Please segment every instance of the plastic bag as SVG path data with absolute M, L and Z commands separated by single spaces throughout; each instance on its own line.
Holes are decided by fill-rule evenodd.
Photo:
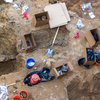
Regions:
M 84 27 L 85 26 L 80 18 L 79 20 L 78 20 L 76 25 L 78 29 L 80 29 Z
M 91 3 L 83 3 L 82 6 L 82 10 L 85 11 L 88 9 L 91 9 L 92 7 Z
M 26 13 L 24 12 L 28 13 L 29 7 L 26 5 L 22 7 L 22 14 Z
M 95 18 L 95 16 L 93 12 L 90 12 L 89 15 L 90 18 L 93 19 Z
M 7 100 L 8 98 L 8 91 L 6 86 L 0 86 L 0 100 Z
M 9 3 L 13 3 L 13 0 L 4 0 L 4 1 Z

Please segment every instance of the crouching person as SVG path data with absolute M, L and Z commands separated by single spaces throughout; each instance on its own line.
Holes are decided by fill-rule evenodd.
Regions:
M 53 80 L 55 77 L 51 75 L 50 74 L 50 69 L 49 69 L 45 67 L 43 68 L 41 69 L 43 70 L 38 71 L 34 71 L 29 73 L 24 79 L 24 84 L 29 85 L 27 86 L 32 86 L 37 84 L 41 82 L 45 82 Z

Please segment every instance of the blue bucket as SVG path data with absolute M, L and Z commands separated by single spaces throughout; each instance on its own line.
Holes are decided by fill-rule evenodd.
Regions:
M 32 69 L 30 68 L 34 67 L 35 63 L 35 60 L 32 58 L 28 58 L 26 61 L 26 68 L 28 69 Z

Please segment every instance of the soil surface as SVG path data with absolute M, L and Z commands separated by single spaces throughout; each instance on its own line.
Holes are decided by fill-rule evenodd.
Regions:
M 20 35 L 22 34 L 29 33 L 31 32 L 34 36 L 37 45 L 32 52 L 28 53 L 24 52 L 19 53 L 16 57 L 16 61 L 7 62 L 3 63 L 0 63 L 0 84 L 2 85 L 6 84 L 7 85 L 14 83 L 16 83 L 15 85 L 8 87 L 9 95 L 9 100 L 13 100 L 12 99 L 13 96 L 18 94 L 21 90 L 27 90 L 29 94 L 29 96 L 28 100 L 99 100 L 100 96 L 100 66 L 92 66 L 91 69 L 87 69 L 83 67 L 79 66 L 77 62 L 80 57 L 82 57 L 83 50 L 87 47 L 89 47 L 89 45 L 84 36 L 85 33 L 94 28 L 98 28 L 98 32 L 100 32 L 100 5 L 99 7 L 100 1 L 98 0 L 92 0 L 92 10 L 97 18 L 93 19 L 89 18 L 88 13 L 87 11 L 85 15 L 80 8 L 80 0 L 60 0 L 63 2 L 65 1 L 69 11 L 69 13 L 71 17 L 71 21 L 65 26 L 60 27 L 60 30 L 57 37 L 55 44 L 53 48 L 55 52 L 55 54 L 52 58 L 48 58 L 46 55 L 47 49 L 50 48 L 53 38 L 57 29 L 50 29 L 48 25 L 46 26 L 35 28 L 33 25 L 34 21 L 33 17 L 35 13 L 41 12 L 45 6 L 49 4 L 49 0 L 24 0 L 24 3 L 21 5 L 28 5 L 29 7 L 29 20 L 26 20 L 22 18 L 21 9 L 20 7 L 20 10 L 16 10 L 13 6 L 13 4 L 3 4 L 3 8 L 7 7 L 7 15 L 9 19 L 9 21 L 5 20 L 5 23 L 9 23 L 8 26 L 12 28 L 12 31 L 14 28 L 14 34 L 12 38 L 9 30 L 8 32 L 10 35 L 8 38 L 5 34 L 5 40 L 9 38 L 12 42 L 7 45 L 6 43 L 5 47 L 8 46 L 5 50 L 10 51 L 6 54 L 6 58 L 10 59 L 15 57 L 12 57 L 11 58 L 11 53 L 15 56 L 16 54 L 16 46 L 20 44 Z M 32 71 L 39 70 L 43 67 L 46 66 L 51 68 L 53 64 L 55 64 L 57 61 L 64 60 L 71 62 L 74 68 L 74 70 L 73 71 L 58 79 L 49 82 L 43 83 L 30 87 L 24 85 L 23 80 L 26 75 L 30 72 Z M 36 61 L 36 70 L 35 68 L 28 70 L 25 66 L 25 60 L 30 57 L 33 57 Z M 81 29 L 82 30 L 77 29 L 76 24 L 79 18 L 80 19 L 82 20 L 85 26 L 85 27 Z M 80 36 L 77 40 L 74 37 L 76 32 L 79 32 Z M 100 52 L 100 45 L 98 45 L 95 49 L 99 54 Z M 21 3 L 21 0 L 17 0 L 13 2 L 16 3 Z M 4 54 L 1 58 L 5 61 L 5 59 Z M 15 41 L 13 43 L 13 40 L 17 40 L 17 45 Z M 0 49 L 1 50 L 1 54 L 4 49 Z M 11 47 L 13 48 L 9 50 L 10 46 Z M 4 42 L 3 40 L 2 43 Z M 1 46 L 4 47 L 3 45 Z

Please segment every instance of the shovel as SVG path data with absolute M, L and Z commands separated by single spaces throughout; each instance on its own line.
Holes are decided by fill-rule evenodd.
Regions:
M 51 48 L 48 48 L 47 50 L 47 54 L 45 54 L 49 57 L 53 57 L 54 53 L 53 47 L 57 36 L 59 31 L 59 27 L 58 27 L 56 32 L 52 43 Z

